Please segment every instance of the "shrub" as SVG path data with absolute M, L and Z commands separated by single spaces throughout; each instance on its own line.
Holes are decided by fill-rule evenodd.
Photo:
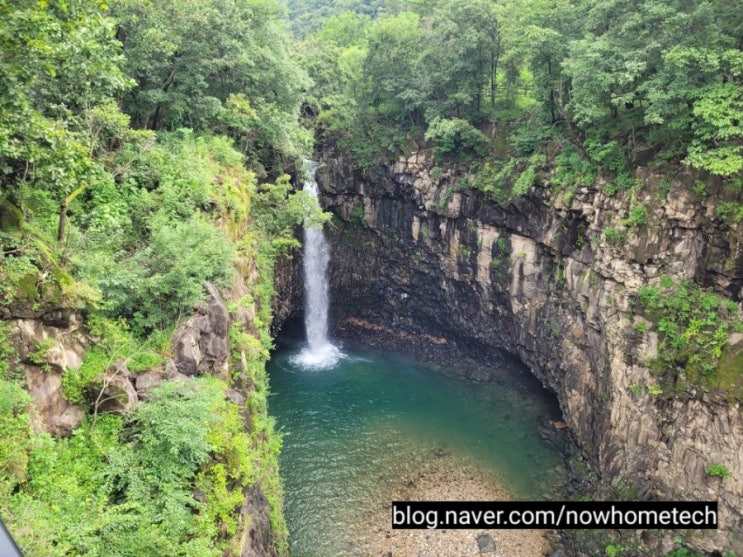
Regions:
M 152 235 L 149 245 L 121 263 L 129 279 L 124 283 L 115 286 L 120 290 L 118 311 L 134 317 L 135 326 L 143 332 L 167 325 L 177 320 L 180 315 L 189 312 L 194 303 L 203 297 L 202 283 L 206 280 L 225 285 L 231 276 L 235 249 L 224 233 L 198 217 L 181 222 L 173 222 L 162 215 L 152 220 Z
M 26 481 L 28 469 L 29 454 L 33 433 L 29 413 L 32 403 L 32 398 L 21 386 L 13 382 L 0 378 L 0 438 L 2 442 L 0 446 L 0 500 L 10 495 L 17 485 Z
M 76 404 L 85 404 L 85 389 L 90 383 L 93 380 L 101 374 L 115 361 L 111 354 L 104 347 L 97 346 L 86 352 L 82 365 L 77 370 L 67 369 L 62 377 L 62 381 L 64 396 L 69 402 Z
M 611 227 L 607 227 L 604 231 L 604 236 L 607 242 L 614 244 L 621 244 L 626 240 L 627 236 L 627 232 L 623 230 L 618 229 Z
M 705 467 L 705 471 L 708 475 L 723 478 L 723 479 L 729 477 L 731 474 L 728 468 L 723 464 L 711 464 Z
M 627 226 L 644 227 L 647 223 L 648 210 L 646 204 L 642 204 L 632 208 L 627 218 L 620 221 L 620 224 Z
M 437 117 L 430 123 L 424 139 L 436 142 L 435 154 L 440 157 L 451 155 L 461 155 L 468 151 L 473 152 L 482 158 L 487 152 L 488 138 L 467 121 L 459 118 L 447 119 Z

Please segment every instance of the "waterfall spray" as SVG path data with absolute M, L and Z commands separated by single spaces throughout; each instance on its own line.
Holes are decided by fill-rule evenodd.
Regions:
M 315 369 L 326 369 L 335 365 L 342 355 L 338 348 L 328 340 L 328 311 L 329 301 L 327 277 L 327 270 L 330 258 L 330 250 L 322 228 L 304 226 L 304 269 L 305 307 L 305 324 L 308 346 L 297 355 L 296 362 L 303 367 Z M 313 175 L 318 164 L 313 161 L 304 161 L 304 182 L 303 187 L 314 199 L 318 199 L 318 186 Z

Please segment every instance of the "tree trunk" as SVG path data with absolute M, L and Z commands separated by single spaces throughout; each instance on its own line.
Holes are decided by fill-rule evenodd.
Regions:
M 61 244 L 64 238 L 67 217 L 68 203 L 66 197 L 62 202 L 60 208 L 58 227 L 57 236 L 57 245 Z

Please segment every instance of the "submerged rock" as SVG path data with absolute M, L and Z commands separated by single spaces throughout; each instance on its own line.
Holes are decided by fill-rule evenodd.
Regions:
M 495 554 L 496 550 L 495 544 L 493 538 L 488 534 L 482 534 L 477 537 L 477 542 L 480 554 Z

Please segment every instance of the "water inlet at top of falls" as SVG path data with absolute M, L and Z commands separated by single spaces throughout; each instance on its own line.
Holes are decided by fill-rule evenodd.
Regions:
M 330 256 L 330 249 L 321 227 L 312 227 L 306 225 L 304 229 L 304 243 L 303 247 L 304 261 L 303 266 L 305 301 L 305 325 L 307 344 L 295 357 L 295 364 L 303 368 L 316 370 L 333 368 L 343 355 L 339 349 L 328 340 L 328 315 L 329 299 L 327 273 Z M 314 176 L 318 164 L 313 161 L 305 160 L 303 168 L 303 189 L 316 200 L 318 199 L 318 186 Z

